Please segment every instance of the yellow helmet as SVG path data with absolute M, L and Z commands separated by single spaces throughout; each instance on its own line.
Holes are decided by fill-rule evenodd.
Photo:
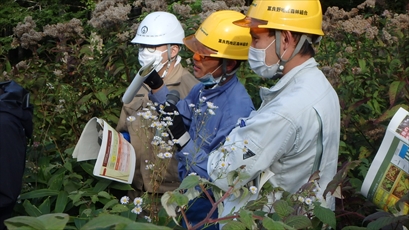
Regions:
M 245 19 L 234 22 L 234 24 L 246 27 L 271 28 L 272 29 L 285 30 L 309 34 L 324 35 L 322 28 L 322 12 L 321 5 L 319 0 L 254 0 L 250 6 Z
M 213 13 L 206 18 L 194 35 L 184 38 L 184 43 L 191 51 L 204 56 L 208 56 L 222 58 L 238 60 L 248 60 L 248 53 L 251 42 L 250 29 L 248 28 L 238 26 L 233 24 L 233 22 L 243 18 L 245 15 L 236 11 L 228 10 L 221 10 Z

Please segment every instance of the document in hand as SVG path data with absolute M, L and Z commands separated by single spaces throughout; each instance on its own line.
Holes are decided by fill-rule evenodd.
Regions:
M 93 172 L 94 175 L 100 177 L 124 183 L 131 184 L 134 175 L 136 159 L 134 150 L 131 144 L 125 140 L 123 136 L 110 126 L 108 123 L 101 119 L 94 117 L 88 121 L 73 152 L 73 158 L 77 158 L 77 161 L 91 160 L 96 159 L 96 161 Z
M 394 115 L 387 128 L 386 133 L 379 149 L 368 171 L 363 183 L 361 190 L 362 194 L 379 207 L 394 214 L 398 212 L 405 215 L 409 213 L 409 203 L 403 201 L 399 206 L 400 211 L 395 208 L 395 204 L 401 197 L 409 192 L 409 112 L 402 108 L 400 108 Z

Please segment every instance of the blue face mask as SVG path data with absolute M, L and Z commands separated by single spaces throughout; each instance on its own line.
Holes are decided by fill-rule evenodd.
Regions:
M 213 77 L 213 73 L 218 69 L 222 66 L 221 65 L 219 66 L 215 69 L 215 70 L 210 73 L 205 74 L 204 76 L 198 79 L 202 84 L 206 86 L 213 85 L 214 85 L 220 82 L 221 77 L 220 77 L 216 79 Z

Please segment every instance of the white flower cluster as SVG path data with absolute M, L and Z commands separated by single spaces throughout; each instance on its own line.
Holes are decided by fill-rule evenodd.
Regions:
M 131 210 L 132 213 L 139 215 L 143 210 L 142 206 L 143 202 L 143 199 L 140 197 L 136 197 L 133 201 L 134 206 Z M 120 203 L 124 205 L 125 205 L 129 204 L 130 198 L 128 196 L 124 196 L 120 199 Z M 146 218 L 149 223 L 150 221 L 150 217 L 148 220 L 145 216 L 145 220 Z

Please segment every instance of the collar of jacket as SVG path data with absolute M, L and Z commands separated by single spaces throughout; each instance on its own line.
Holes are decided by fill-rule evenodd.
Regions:
M 318 64 L 313 57 L 312 57 L 300 65 L 295 67 L 282 77 L 276 84 L 269 88 L 263 87 L 260 88 L 260 96 L 262 100 L 270 100 L 275 95 L 288 85 L 289 82 L 293 80 L 296 75 L 302 70 L 306 68 L 309 68 L 316 67 Z

